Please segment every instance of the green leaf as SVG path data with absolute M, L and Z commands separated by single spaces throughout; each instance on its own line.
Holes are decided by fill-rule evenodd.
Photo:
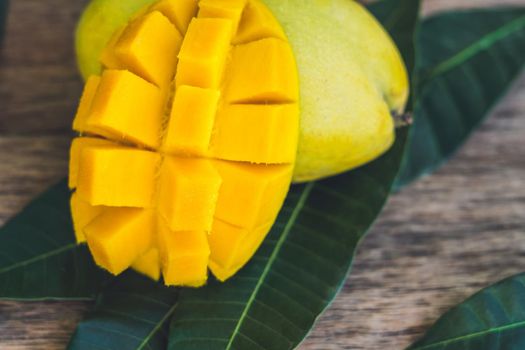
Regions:
M 525 348 L 525 274 L 520 274 L 502 281 L 477 293 L 442 316 L 432 327 L 423 338 L 408 348 L 408 350 L 474 350 L 519 349 Z
M 0 231 L 0 298 L 15 299 L 92 299 L 108 279 L 108 275 L 96 267 L 86 247 L 76 245 L 70 216 L 69 201 L 70 195 L 66 181 L 62 181 L 35 200 L 19 214 L 7 223 Z
M 442 14 L 429 18 L 422 23 L 417 48 L 416 91 L 415 122 L 412 128 L 407 151 L 396 187 L 401 187 L 424 175 L 433 171 L 437 168 L 460 147 L 500 99 L 524 67 L 525 61 L 525 8 L 495 8 Z
M 206 288 L 195 290 L 182 290 L 171 326 L 169 349 L 177 350 L 192 349 L 291 349 L 303 340 L 320 314 L 331 302 L 344 282 L 352 262 L 355 249 L 383 207 L 395 178 L 403 149 L 406 130 L 402 130 L 396 144 L 384 157 L 359 170 L 324 181 L 293 187 L 277 221 L 262 246 L 248 265 L 237 275 L 226 283 L 211 282 Z
M 95 309 L 90 316 L 79 325 L 68 347 L 69 350 L 90 350 L 105 349 L 126 350 L 130 349 L 139 350 L 146 349 L 150 350 L 157 349 L 161 350 L 166 349 L 167 344 L 169 320 L 176 308 L 177 289 L 166 287 L 134 272 L 128 271 L 119 277 L 99 296 Z
M 404 60 L 407 70 L 411 75 L 415 66 L 415 37 L 418 30 L 419 22 L 419 16 L 420 0 L 401 0 L 391 1 L 381 1 L 374 3 L 368 7 L 372 13 L 389 33 L 395 42 Z

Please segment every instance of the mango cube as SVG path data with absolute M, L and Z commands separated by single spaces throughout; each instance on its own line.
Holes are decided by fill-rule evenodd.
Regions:
M 198 18 L 223 18 L 231 20 L 231 22 L 233 33 L 237 30 L 244 8 L 246 4 L 246 0 L 201 0 L 199 3 L 199 9 Z
M 142 150 L 117 147 L 90 147 L 83 150 L 80 156 L 80 162 L 77 192 L 81 198 L 95 206 L 101 205 L 117 207 L 137 207 L 142 208 L 151 207 L 155 188 L 155 177 L 160 158 L 158 154 Z
M 216 204 L 222 179 L 213 167 L 211 161 L 202 159 L 166 157 L 162 166 L 160 178 L 159 205 L 159 211 L 169 227 L 172 231 L 200 231 L 207 232 L 211 230 Z
M 177 55 L 181 45 L 182 39 L 181 35 L 171 22 L 164 15 L 157 11 L 154 11 L 134 21 L 126 27 L 119 39 L 114 48 L 114 53 L 116 58 L 120 64 L 120 68 L 125 68 L 136 74 L 146 80 L 158 86 L 166 86 L 170 83 L 174 76 L 177 62 Z
M 85 149 L 90 147 L 94 147 L 113 146 L 114 144 L 107 140 L 97 138 L 83 137 L 78 137 L 73 140 L 70 150 L 69 175 L 69 188 L 73 189 L 77 187 L 79 167 L 80 165 L 80 158 L 81 152 Z
M 223 181 L 220 190 L 215 213 L 216 218 L 235 226 L 245 228 L 254 228 L 274 221 L 287 194 L 292 175 L 293 169 L 291 165 L 280 165 L 264 166 L 241 163 L 215 161 L 215 166 Z
M 207 154 L 214 125 L 216 112 L 220 94 L 218 90 L 205 89 L 182 85 L 176 91 L 175 96 L 171 111 L 169 123 L 164 140 L 163 151 L 172 154 L 179 154 L 198 155 L 203 156 Z
M 83 231 L 86 226 L 90 223 L 98 216 L 104 211 L 104 207 L 100 206 L 92 206 L 87 202 L 81 199 L 77 193 L 73 193 L 70 202 L 72 217 L 76 239 L 77 243 L 84 243 L 86 239 Z
M 179 63 L 177 68 L 176 81 L 176 86 L 189 85 L 205 88 L 216 89 L 220 87 L 232 36 L 231 21 L 227 19 L 213 18 L 194 18 L 190 24 L 182 45 L 179 55 Z
M 160 90 L 155 86 L 128 71 L 118 70 L 105 70 L 102 76 L 97 92 L 94 97 L 89 115 L 86 121 L 86 126 L 82 132 L 90 132 L 118 140 L 134 142 L 141 145 L 157 148 L 160 142 L 160 131 L 162 120 L 162 113 L 164 105 L 164 97 Z
M 73 129 L 78 132 L 82 132 L 86 130 L 86 122 L 88 118 L 94 98 L 96 94 L 101 80 L 100 76 L 90 76 L 87 81 L 84 88 L 83 92 L 75 118 L 73 124 Z
M 228 81 L 225 93 L 225 99 L 231 103 L 252 103 L 256 104 L 269 103 L 288 103 L 297 101 L 299 93 L 297 70 L 292 50 L 288 44 L 280 39 L 269 38 L 233 47 L 232 57 L 227 76 Z
M 121 65 L 118 59 L 115 54 L 115 46 L 119 40 L 122 34 L 126 28 L 124 25 L 115 32 L 106 46 L 103 50 L 100 57 L 100 61 L 104 68 L 109 69 L 118 69 Z
M 186 33 L 187 28 L 190 21 L 197 13 L 197 6 L 198 0 L 161 0 L 154 4 L 151 8 L 153 10 L 159 11 L 165 15 L 176 27 L 181 34 Z
M 194 287 L 199 287 L 205 284 L 207 279 L 207 269 L 210 251 L 207 239 L 208 233 L 201 231 L 182 231 L 176 232 L 172 231 L 166 226 L 161 223 L 159 226 L 158 239 L 161 256 L 163 276 L 166 285 L 170 285 Z
M 271 12 L 263 3 L 258 0 L 249 0 L 245 9 L 236 35 L 233 41 L 234 45 L 242 44 L 267 38 L 277 38 L 283 40 L 287 40 L 283 30 Z
M 253 254 L 271 228 L 271 224 L 265 224 L 254 229 L 247 229 L 231 225 L 217 218 L 214 222 L 212 231 L 208 238 L 211 252 L 210 260 L 224 269 L 237 269 L 243 266 Z
M 160 278 L 161 269 L 159 252 L 157 248 L 151 248 L 151 249 L 134 261 L 131 267 L 136 271 L 143 275 L 147 276 L 156 281 L 158 281 Z
M 134 261 L 150 249 L 155 229 L 154 213 L 149 210 L 129 208 L 106 208 L 104 212 L 89 224 L 84 230 L 89 248 L 97 264 L 115 275 L 119 274 L 131 266 Z
M 218 250 L 222 256 L 217 253 L 214 257 L 210 257 L 209 268 L 217 279 L 224 282 L 238 272 L 241 268 L 245 266 L 261 245 L 271 228 L 272 224 L 267 224 L 245 233 L 242 239 L 235 241 L 235 233 L 240 229 L 233 226 L 222 226 L 215 236 L 211 235 L 209 237 L 211 251 Z M 227 242 L 222 240 L 228 238 L 234 239 L 230 248 Z M 228 252 L 233 256 L 227 260 L 223 260 Z
M 284 105 L 230 105 L 223 108 L 218 112 L 211 151 L 214 156 L 220 159 L 235 161 L 241 161 L 262 164 L 277 164 L 295 162 L 299 124 L 299 112 L 297 104 L 286 104 Z

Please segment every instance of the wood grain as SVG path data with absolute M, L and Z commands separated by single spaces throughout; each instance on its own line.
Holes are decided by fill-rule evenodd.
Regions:
M 444 311 L 480 288 L 525 269 L 525 153 L 525 77 L 522 77 L 489 119 L 451 162 L 436 174 L 421 181 L 392 197 L 385 211 L 359 249 L 352 273 L 339 297 L 321 318 L 301 349 L 402 349 L 422 333 Z M 65 175 L 67 166 L 67 147 L 71 137 L 69 127 L 82 86 L 74 64 L 72 41 L 75 22 L 86 0 L 14 0 L 12 4 L 4 49 L 0 56 L 0 195 L 0 222 L 4 222 L 38 193 Z M 44 302 L 24 303 L 2 301 L 0 305 L 0 350 L 51 350 L 64 348 L 75 326 L 89 307 L 89 303 L 73 302 Z M 525 0 L 427 0 L 422 11 L 427 14 L 453 7 L 498 4 L 525 5 Z

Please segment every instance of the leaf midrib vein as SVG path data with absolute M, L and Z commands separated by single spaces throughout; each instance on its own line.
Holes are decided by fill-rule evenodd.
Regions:
M 28 265 L 35 262 L 54 256 L 58 255 L 69 250 L 75 249 L 77 246 L 76 242 L 65 246 L 36 256 L 23 261 L 18 262 L 4 268 L 0 269 L 0 274 L 5 274 L 3 273 L 9 272 L 17 268 Z
M 447 59 L 436 65 L 422 77 L 419 83 L 421 86 L 426 82 L 453 69 L 476 55 L 483 50 L 493 46 L 494 44 L 521 29 L 525 26 L 525 16 L 520 16 L 520 17 L 510 22 L 487 34 L 477 41 Z
M 496 333 L 511 330 L 517 328 L 521 326 L 525 326 L 525 321 L 519 321 L 521 322 L 516 322 L 501 326 L 465 335 L 443 340 L 438 342 L 429 344 L 419 347 L 410 348 L 410 350 L 420 350 L 429 349 L 433 347 L 447 344 L 468 339 L 474 338 L 488 334 Z
M 149 346 L 149 341 L 156 335 L 159 330 L 167 321 L 172 315 L 179 303 L 175 303 L 166 313 L 163 317 L 139 345 L 136 350 L 141 350 L 147 348 L 145 347 L 151 348 L 150 344 Z
M 240 328 L 248 314 L 248 312 L 254 302 L 257 295 L 264 282 L 284 243 L 297 219 L 298 216 L 305 204 L 315 184 L 313 181 L 306 186 L 297 203 L 286 225 L 280 238 L 269 259 L 265 268 L 248 301 L 241 315 L 226 347 L 226 350 L 231 350 L 232 348 L 233 342 L 237 335 L 240 334 Z

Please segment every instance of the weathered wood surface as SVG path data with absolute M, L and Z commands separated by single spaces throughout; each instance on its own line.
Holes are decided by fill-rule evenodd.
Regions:
M 525 270 L 525 117 L 525 77 L 521 77 L 509 95 L 456 157 L 439 172 L 392 197 L 384 213 L 359 249 L 352 273 L 342 293 L 320 320 L 301 349 L 402 349 L 417 337 L 444 311 L 477 290 L 500 279 Z M 81 82 L 76 73 L 72 44 L 74 25 L 85 0 L 13 0 L 4 49 L 0 56 L 0 198 L 0 222 L 4 222 L 33 197 L 66 174 L 70 123 L 81 88 Z M 63 349 L 76 324 L 83 316 L 89 304 L 77 302 L 39 302 L 25 303 L 0 301 L 0 350 Z M 426 14 L 446 8 L 496 4 L 525 4 L 525 0 L 427 0 L 423 10 Z

